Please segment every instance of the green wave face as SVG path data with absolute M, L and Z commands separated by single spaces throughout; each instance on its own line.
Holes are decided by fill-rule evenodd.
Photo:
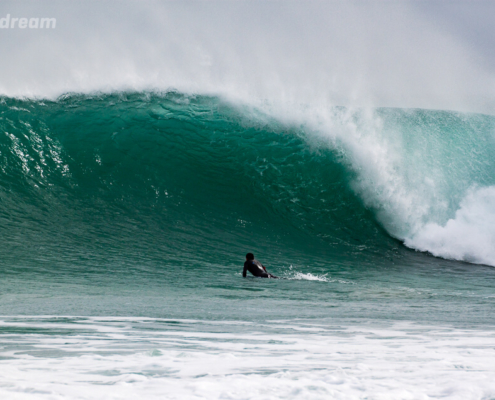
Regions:
M 491 151 L 492 142 L 470 147 L 468 153 L 463 153 L 462 143 L 450 143 L 456 134 L 442 139 L 452 128 L 488 132 L 494 125 L 493 118 L 484 116 L 462 117 L 447 113 L 397 110 L 375 110 L 380 122 L 380 141 L 401 133 L 399 164 L 401 190 L 370 173 L 378 169 L 356 150 L 356 143 L 366 144 L 371 136 L 361 135 L 362 143 L 348 135 L 329 140 L 308 127 L 283 123 L 258 111 L 233 105 L 218 98 L 169 94 L 131 93 L 94 96 L 68 95 L 54 102 L 26 100 L 2 99 L 0 106 L 0 168 L 0 228 L 4 263 L 14 270 L 47 271 L 70 270 L 80 273 L 104 273 L 132 268 L 155 272 L 210 266 L 226 268 L 242 265 L 244 253 L 251 251 L 273 265 L 302 265 L 316 273 L 346 266 L 368 266 L 383 262 L 415 262 L 420 255 L 405 248 L 399 241 L 415 235 L 414 224 L 434 221 L 442 224 L 453 217 L 474 175 L 483 186 L 493 183 Z M 429 198 L 427 210 L 419 214 L 401 215 L 396 198 L 411 192 L 412 188 L 420 188 L 413 194 Z M 433 195 L 425 189 L 429 171 L 441 171 L 446 179 Z M 480 153 L 476 162 L 485 169 L 461 168 L 457 158 L 468 157 L 475 152 Z M 350 119 L 359 129 L 361 117 L 358 112 Z M 456 168 L 457 175 L 449 173 L 449 168 Z M 460 175 L 464 180 L 456 189 Z

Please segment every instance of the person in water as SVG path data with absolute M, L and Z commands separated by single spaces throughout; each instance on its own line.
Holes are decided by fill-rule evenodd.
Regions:
M 251 252 L 246 255 L 246 260 L 244 264 L 243 277 L 246 277 L 247 271 L 248 271 L 253 275 L 257 277 L 270 278 L 279 278 L 267 272 L 265 267 L 258 261 L 254 259 L 254 256 Z

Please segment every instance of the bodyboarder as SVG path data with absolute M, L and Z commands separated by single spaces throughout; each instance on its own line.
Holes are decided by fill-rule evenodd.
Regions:
M 244 264 L 243 277 L 246 277 L 247 271 L 256 277 L 273 278 L 279 278 L 267 272 L 265 267 L 258 261 L 254 259 L 254 256 L 251 252 L 246 255 L 246 260 Z

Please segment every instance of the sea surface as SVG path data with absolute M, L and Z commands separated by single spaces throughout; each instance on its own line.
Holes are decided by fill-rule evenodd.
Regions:
M 260 108 L 218 96 L 142 91 L 63 95 L 55 100 L 0 97 L 0 399 L 495 399 L 495 116 L 419 109 L 334 107 L 325 111 L 326 118 L 288 117 L 273 107 Z M 246 252 L 251 252 L 279 279 L 241 278 Z

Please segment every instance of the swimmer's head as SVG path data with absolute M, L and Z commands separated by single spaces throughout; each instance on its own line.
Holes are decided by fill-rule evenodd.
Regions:
M 247 253 L 246 256 L 246 260 L 254 260 L 254 256 L 253 253 Z

